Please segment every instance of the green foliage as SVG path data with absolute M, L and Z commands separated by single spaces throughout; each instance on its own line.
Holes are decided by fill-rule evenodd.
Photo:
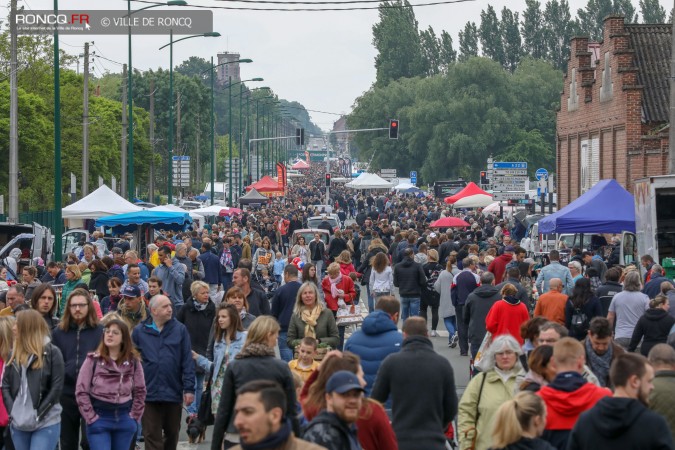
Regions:
M 474 22 L 469 21 L 465 25 L 464 29 L 459 32 L 459 52 L 458 61 L 465 61 L 474 56 L 478 56 L 478 41 L 479 37 L 477 28 Z
M 483 55 L 494 60 L 504 66 L 505 64 L 505 54 L 499 20 L 497 17 L 496 12 L 492 5 L 488 5 L 487 11 L 485 10 L 481 11 L 481 20 L 479 30 L 480 41 Z
M 526 9 L 523 13 L 523 18 L 521 30 L 523 45 L 523 53 L 534 58 L 546 58 L 546 46 L 542 45 L 544 42 L 544 20 L 541 8 L 541 4 L 536 0 L 526 0 Z
M 637 22 L 637 17 L 635 9 L 630 0 L 588 0 L 586 7 L 577 11 L 579 27 L 579 31 L 593 40 L 597 41 L 602 40 L 603 20 L 607 15 L 618 14 L 624 15 L 627 23 Z
M 568 58 L 570 53 L 569 40 L 577 31 L 577 25 L 572 21 L 568 0 L 549 0 L 546 4 L 545 9 L 543 14 L 545 27 L 544 32 L 544 42 L 549 60 L 553 65 L 556 68 L 566 71 Z
M 519 28 L 519 14 L 504 7 L 501 14 L 500 31 L 502 36 L 504 52 L 504 67 L 508 70 L 512 72 L 516 70 L 522 54 L 522 43 Z
M 401 171 L 418 170 L 424 182 L 461 176 L 471 179 L 483 167 L 488 156 L 515 155 L 546 167 L 552 167 L 555 159 L 555 111 L 562 86 L 561 73 L 544 61 L 524 58 L 512 75 L 491 59 L 475 57 L 449 66 L 447 75 L 437 75 L 424 78 L 399 79 L 384 87 L 375 86 L 358 99 L 348 121 L 353 128 L 372 128 L 381 126 L 381 117 L 399 117 L 401 126 L 398 140 L 390 140 L 387 135 L 357 134 L 354 139 L 361 150 L 359 159 L 366 161 L 372 160 L 372 168 L 395 168 Z
M 640 14 L 642 18 L 642 23 L 664 23 L 666 18 L 666 10 L 660 4 L 659 0 L 639 0 L 640 10 Z
M 422 75 L 424 71 L 424 59 L 417 21 L 413 9 L 407 0 L 384 1 L 379 9 L 379 22 L 373 26 L 373 44 L 378 52 L 375 59 L 376 77 L 377 86 L 383 86 L 394 80 Z
M 320 135 L 322 132 L 318 126 L 312 122 L 308 112 L 303 105 L 296 101 L 290 101 L 281 99 L 281 107 L 287 110 L 295 122 L 297 122 L 297 126 L 305 129 L 305 134 L 308 138 L 308 134 Z
M 447 73 L 449 66 L 457 60 L 457 52 L 454 50 L 452 37 L 449 33 L 444 30 L 441 34 L 440 45 L 440 55 L 441 73 Z

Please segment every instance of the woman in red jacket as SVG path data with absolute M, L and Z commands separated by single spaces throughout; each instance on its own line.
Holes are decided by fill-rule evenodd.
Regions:
M 493 304 L 486 318 L 486 328 L 494 337 L 505 334 L 513 336 L 522 346 L 524 342 L 520 334 L 520 326 L 529 319 L 529 313 L 525 304 L 515 297 L 518 293 L 517 288 L 513 285 L 507 282 L 501 290 L 502 299 Z
M 331 375 L 340 370 L 347 370 L 356 374 L 364 387 L 366 383 L 358 355 L 349 352 L 342 353 L 334 351 L 327 354 L 318 369 L 313 372 L 303 386 L 300 396 L 300 401 L 305 418 L 310 421 L 322 410 L 326 408 L 325 393 L 325 386 Z M 356 422 L 358 440 L 364 450 L 398 450 L 397 440 L 384 408 L 379 402 L 365 397 Z
M 356 293 L 352 279 L 348 276 L 345 276 L 341 273 L 339 264 L 334 262 L 329 265 L 327 269 L 327 275 L 322 282 L 322 289 L 327 307 L 333 312 L 334 317 L 337 317 L 337 309 L 341 306 L 345 309 L 348 305 L 352 305 L 356 297 Z M 340 339 L 339 350 L 343 350 L 345 327 L 338 324 L 339 337 Z

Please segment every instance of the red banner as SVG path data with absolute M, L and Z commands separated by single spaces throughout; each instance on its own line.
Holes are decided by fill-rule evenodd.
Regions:
M 287 170 L 284 164 L 280 162 L 276 163 L 278 182 L 278 186 L 284 190 L 284 194 L 287 186 Z

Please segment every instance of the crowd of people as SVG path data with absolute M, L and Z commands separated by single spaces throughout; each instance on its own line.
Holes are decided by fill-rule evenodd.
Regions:
M 668 309 L 675 290 L 663 267 L 644 254 L 640 266 L 620 266 L 604 253 L 572 249 L 565 265 L 557 249 L 536 260 L 517 244 L 523 233 L 518 223 L 478 211 L 454 212 L 433 197 L 355 192 L 335 184 L 326 202 L 322 166 L 314 163 L 304 182 L 291 186 L 283 199 L 188 231 L 163 231 L 155 242 L 136 252 L 130 235 L 122 235 L 112 245 L 98 232 L 58 263 L 3 264 L 0 275 L 0 364 L 3 369 L 0 448 L 24 450 L 129 449 L 142 442 L 146 449 L 176 449 L 184 416 L 190 443 L 203 441 L 206 427 L 213 425 L 211 448 L 368 450 L 519 449 L 673 448 L 675 357 L 675 310 Z M 470 224 L 466 229 L 430 228 L 434 219 L 458 214 Z M 462 367 L 433 350 L 445 328 L 447 344 Z M 454 379 L 458 370 L 472 373 L 467 387 L 459 392 Z M 321 218 L 318 228 L 299 233 L 315 215 Z M 333 227 L 327 219 L 334 212 L 341 226 Z

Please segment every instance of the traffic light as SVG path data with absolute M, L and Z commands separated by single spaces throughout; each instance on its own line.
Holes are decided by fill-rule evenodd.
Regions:
M 389 125 L 389 138 L 392 139 L 398 139 L 399 124 L 399 120 L 395 119 L 391 119 Z
M 331 185 L 331 175 L 330 173 L 326 173 L 325 176 L 325 183 L 326 187 L 330 187 Z
M 487 178 L 487 172 L 485 171 L 481 171 L 480 174 L 480 183 L 481 185 L 485 185 L 489 184 L 489 180 Z
M 296 128 L 296 132 L 295 136 L 296 140 L 296 145 L 299 146 L 304 146 L 305 141 L 304 128 Z

